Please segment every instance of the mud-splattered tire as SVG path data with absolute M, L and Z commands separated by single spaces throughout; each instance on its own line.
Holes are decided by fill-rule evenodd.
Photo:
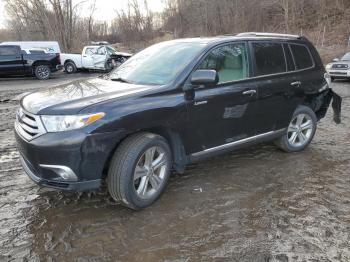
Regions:
M 65 67 L 65 72 L 69 74 L 72 74 L 77 72 L 77 68 L 74 62 L 67 62 L 66 64 L 65 62 L 64 69 Z
M 37 79 L 41 80 L 45 80 L 49 79 L 51 75 L 51 71 L 49 66 L 47 65 L 39 65 L 35 67 L 34 72 L 35 75 Z
M 312 109 L 306 106 L 299 106 L 294 113 L 288 128 L 283 136 L 274 142 L 279 148 L 286 152 L 296 152 L 304 150 L 311 142 L 313 138 L 316 131 L 317 125 L 317 118 L 315 114 Z
M 146 132 L 142 132 L 131 136 L 125 139 L 118 147 L 113 156 L 109 167 L 107 181 L 109 193 L 113 199 L 132 209 L 136 210 L 144 208 L 155 202 L 164 190 L 169 179 L 172 162 L 171 150 L 166 140 L 162 137 L 158 135 Z

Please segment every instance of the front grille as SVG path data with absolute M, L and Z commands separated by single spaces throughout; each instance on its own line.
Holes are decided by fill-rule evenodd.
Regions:
M 346 77 L 347 73 L 348 72 L 332 72 L 331 70 L 330 74 L 333 75 L 345 75 Z
M 350 67 L 346 64 L 333 64 L 332 67 L 332 69 L 346 70 Z
M 19 134 L 25 139 L 29 141 L 45 133 L 46 132 L 39 116 L 34 115 L 27 112 L 21 108 L 20 107 L 16 114 L 16 116 L 15 127 Z

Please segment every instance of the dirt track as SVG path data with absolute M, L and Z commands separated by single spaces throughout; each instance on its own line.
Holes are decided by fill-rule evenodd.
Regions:
M 338 82 L 333 85 L 334 90 L 343 96 L 343 124 L 335 125 L 332 121 L 331 109 L 326 118 L 319 124 L 317 133 L 311 146 L 304 152 L 293 154 L 283 153 L 270 143 L 239 151 L 188 167 L 184 175 L 174 175 L 166 191 L 158 202 L 144 211 L 134 212 L 112 203 L 105 190 L 93 193 L 67 193 L 46 189 L 41 189 L 26 176 L 20 166 L 13 136 L 14 115 L 18 102 L 11 99 L 24 92 L 66 81 L 62 76 L 47 82 L 40 82 L 31 79 L 11 80 L 0 79 L 0 232 L 0 261 L 202 261 L 350 261 L 350 82 Z M 70 78 L 87 77 L 79 75 Z

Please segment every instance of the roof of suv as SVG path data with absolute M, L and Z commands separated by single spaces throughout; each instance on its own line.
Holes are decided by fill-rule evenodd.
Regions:
M 218 42 L 223 42 L 235 40 L 249 39 L 260 40 L 304 40 L 305 38 L 301 36 L 295 35 L 285 34 L 267 33 L 245 32 L 247 33 L 242 33 L 235 35 L 224 35 L 212 37 L 206 37 L 186 38 L 173 40 L 171 41 L 182 42 L 197 42 L 205 44 L 213 43 Z

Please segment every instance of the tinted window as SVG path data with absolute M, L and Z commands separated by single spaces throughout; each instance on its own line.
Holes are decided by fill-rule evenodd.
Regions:
M 15 55 L 19 52 L 17 52 L 17 48 L 15 47 L 8 47 L 2 46 L 4 47 L 0 47 L 0 55 Z
M 30 50 L 30 53 L 33 54 L 45 54 L 45 51 L 41 50 Z
M 293 71 L 295 70 L 295 66 L 293 58 L 288 44 L 285 44 L 283 45 L 286 58 L 288 71 Z
M 257 76 L 273 74 L 284 72 L 286 72 L 286 64 L 283 49 L 281 44 L 275 43 L 253 43 L 253 47 L 254 51 L 256 67 L 256 74 Z
M 313 62 L 309 51 L 306 46 L 302 45 L 298 45 L 292 44 L 290 46 L 292 51 L 297 68 L 298 69 L 303 69 L 308 68 L 313 66 Z
M 219 83 L 228 82 L 243 79 L 248 77 L 248 68 L 247 49 L 245 44 L 241 43 L 231 44 L 219 47 L 210 52 L 208 56 L 203 60 L 198 69 L 212 69 L 217 71 L 219 76 Z

